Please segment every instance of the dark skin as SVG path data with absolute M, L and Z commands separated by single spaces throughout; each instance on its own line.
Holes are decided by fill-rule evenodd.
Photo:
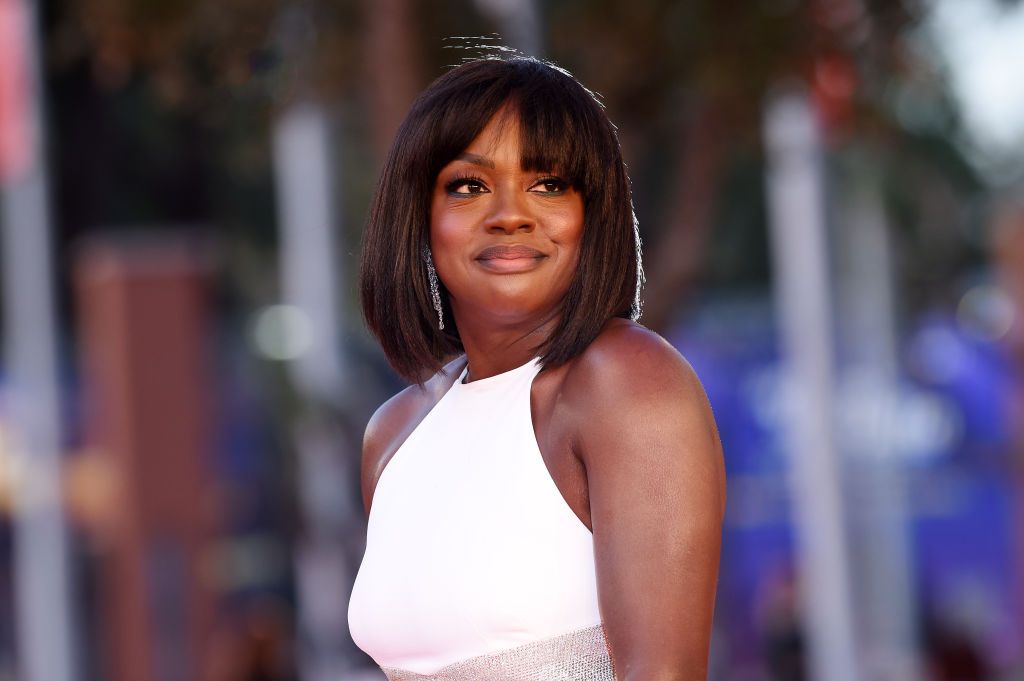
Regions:
M 545 368 L 535 379 L 530 393 L 534 428 L 544 463 L 567 504 L 593 534 L 600 612 L 619 681 L 706 681 L 725 496 L 725 477 L 721 446 L 707 397 L 692 367 L 660 336 L 629 320 L 612 318 L 582 354 L 561 366 Z M 367 426 L 363 449 L 362 490 L 367 514 L 379 476 L 391 457 L 469 363 L 468 380 L 485 378 L 523 365 L 535 356 L 534 347 L 551 331 L 551 314 L 567 289 L 577 262 L 583 226 L 583 199 L 554 173 L 521 170 L 516 119 L 502 110 L 462 155 L 442 170 L 435 184 L 431 215 L 431 244 L 437 270 L 448 291 L 466 354 L 420 386 L 410 386 L 380 407 Z M 495 244 L 526 246 L 537 253 L 496 263 L 477 259 L 482 251 Z

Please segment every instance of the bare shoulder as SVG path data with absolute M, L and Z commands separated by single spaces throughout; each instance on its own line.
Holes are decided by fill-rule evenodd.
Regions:
M 610 321 L 598 336 L 576 360 L 566 377 L 566 392 L 582 400 L 581 406 L 613 406 L 617 403 L 635 400 L 640 395 L 656 398 L 704 398 L 704 393 L 694 369 L 676 349 L 657 333 L 633 321 L 617 318 Z
M 365 511 L 369 512 L 375 487 L 380 476 L 391 457 L 420 422 L 450 387 L 461 368 L 460 364 L 465 359 L 459 358 L 451 362 L 422 385 L 410 385 L 383 403 L 372 415 L 365 429 L 362 447 L 361 474 L 361 488 Z
M 724 467 L 720 440 L 709 400 L 695 371 L 688 361 L 660 335 L 634 322 L 618 318 L 612 321 L 576 360 L 566 375 L 562 390 L 574 422 L 570 426 L 576 453 L 586 465 L 593 492 L 600 478 L 621 480 L 642 459 L 646 470 L 671 471 L 682 463 L 692 473 L 698 466 L 705 471 L 700 477 L 721 490 L 721 496 L 716 505 L 724 509 Z

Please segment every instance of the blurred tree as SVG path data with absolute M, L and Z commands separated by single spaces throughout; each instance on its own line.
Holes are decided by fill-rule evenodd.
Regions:
M 550 57 L 572 70 L 603 98 L 618 125 L 633 171 L 648 257 L 645 323 L 663 330 L 694 284 L 725 260 L 733 276 L 768 275 L 764 251 L 741 256 L 715 249 L 714 226 L 736 210 L 717 201 L 721 187 L 747 164 L 758 163 L 761 102 L 772 87 L 789 77 L 810 83 L 835 147 L 871 145 L 886 162 L 879 170 L 892 179 L 890 199 L 914 254 L 926 259 L 914 272 L 938 272 L 961 263 L 965 230 L 962 212 L 931 208 L 934 195 L 969 197 L 980 184 L 956 143 L 961 125 L 941 67 L 921 44 L 919 25 L 925 10 L 921 3 L 862 0 L 760 0 L 756 3 L 658 0 L 553 0 L 541 6 L 542 43 L 551 47 Z M 56 71 L 84 61 L 101 92 L 131 92 L 141 88 L 157 104 L 149 119 L 166 110 L 189 115 L 220 142 L 221 162 L 231 168 L 262 167 L 267 155 L 254 140 L 277 102 L 286 101 L 302 83 L 331 101 L 362 103 L 356 124 L 368 129 L 371 149 L 353 152 L 379 159 L 417 90 L 460 57 L 445 49 L 447 36 L 489 34 L 495 27 L 473 2 L 345 1 L 230 0 L 214 4 L 188 0 L 82 0 L 57 5 L 50 40 L 52 63 Z M 306 59 L 289 59 L 284 46 L 295 31 L 288 9 L 299 7 L 312 25 Z M 944 236 L 951 248 L 915 249 L 913 242 Z M 761 205 L 759 182 L 740 183 L 751 195 L 736 199 Z M 748 230 L 764 229 L 762 210 L 748 214 Z M 361 178 L 355 199 L 365 198 L 371 183 Z M 232 128 L 239 118 L 249 121 L 233 139 Z M 915 282 L 917 291 L 935 280 L 928 276 Z
M 669 0 L 640 0 L 633 2 L 564 0 L 553 4 L 546 25 L 553 58 L 574 67 L 603 98 L 619 123 L 628 158 L 634 159 L 634 177 L 654 174 L 651 183 L 637 183 L 638 202 L 658 211 L 657 228 L 647 230 L 648 276 L 644 320 L 649 325 L 663 330 L 694 283 L 709 272 L 737 271 L 719 264 L 736 260 L 736 254 L 713 250 L 712 229 L 737 209 L 718 203 L 722 186 L 752 161 L 759 167 L 762 102 L 781 81 L 797 78 L 811 86 L 829 137 L 836 150 L 868 145 L 882 161 L 876 171 L 891 179 L 892 200 L 913 243 L 959 230 L 962 214 L 928 210 L 933 195 L 968 198 L 980 188 L 977 178 L 958 147 L 959 117 L 935 56 L 921 48 L 920 24 L 925 10 L 919 2 L 761 0 L 757 2 L 673 2 Z M 746 271 L 768 274 L 765 252 L 741 257 Z M 730 200 L 761 204 L 763 191 L 756 181 L 743 194 L 729 193 Z M 910 243 L 911 258 L 921 258 L 944 249 L 921 249 Z M 915 272 L 948 273 L 951 262 L 939 269 L 922 262 Z M 763 230 L 763 210 L 748 215 L 757 222 L 747 227 Z M 963 254 L 962 234 L 951 235 L 957 253 Z M 661 201 L 650 199 L 651 186 L 657 187 Z

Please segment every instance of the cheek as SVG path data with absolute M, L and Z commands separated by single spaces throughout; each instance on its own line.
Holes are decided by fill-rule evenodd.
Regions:
M 459 241 L 468 239 L 472 230 L 472 225 L 475 218 L 471 206 L 463 206 L 453 207 L 445 205 L 444 197 L 437 197 L 431 205 L 430 220 L 430 235 L 432 244 L 438 241 L 442 241 L 446 243 L 455 243 Z
M 430 243 L 434 262 L 438 275 L 447 287 L 458 275 L 458 264 L 467 250 L 470 246 L 470 234 L 464 225 L 464 221 L 446 211 L 432 211 L 430 226 Z
M 568 244 L 578 245 L 581 239 L 584 227 L 585 214 L 582 197 L 574 193 L 571 201 L 561 207 L 557 213 L 551 216 L 549 233 L 553 241 L 558 241 Z
M 551 232 L 550 237 L 553 243 L 557 244 L 559 259 L 558 267 L 554 274 L 555 280 L 554 287 L 558 289 L 567 288 L 576 275 L 579 267 L 582 246 L 583 226 L 578 223 L 564 225 L 561 229 Z
M 573 252 L 574 256 L 578 256 L 578 252 L 581 246 L 584 228 L 584 218 L 582 209 L 567 211 L 560 219 L 552 223 L 552 227 L 549 231 L 549 238 L 562 248 Z

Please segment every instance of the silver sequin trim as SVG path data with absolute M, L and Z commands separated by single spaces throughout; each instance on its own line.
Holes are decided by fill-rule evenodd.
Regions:
M 518 646 L 491 654 L 482 655 L 450 664 L 433 674 L 425 675 L 393 667 L 381 667 L 389 681 L 616 681 L 613 666 L 601 624 L 596 626 Z

